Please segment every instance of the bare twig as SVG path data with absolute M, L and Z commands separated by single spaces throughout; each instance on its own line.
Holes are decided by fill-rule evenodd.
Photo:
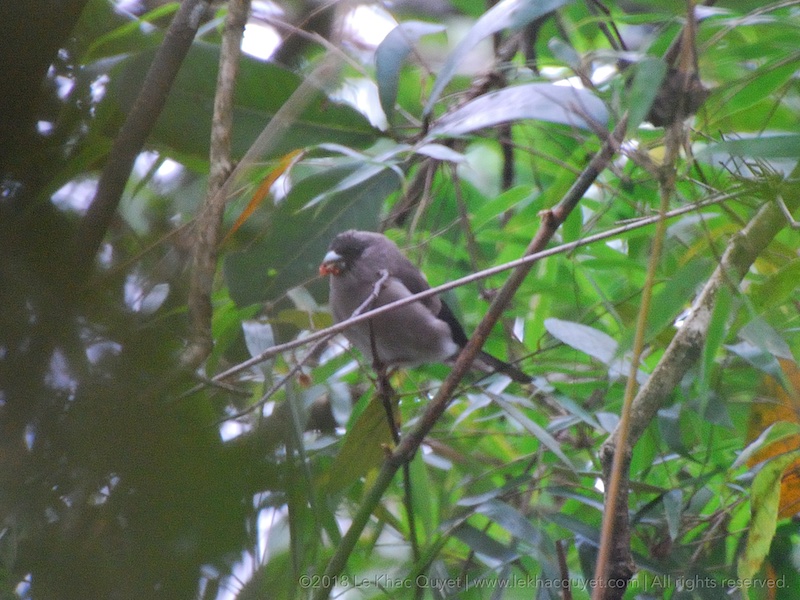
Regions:
M 241 53 L 241 41 L 250 10 L 251 0 L 230 0 L 223 35 L 212 122 L 210 152 L 210 171 L 206 199 L 199 213 L 194 229 L 195 237 L 188 305 L 190 321 L 189 343 L 182 357 L 182 362 L 193 368 L 198 366 L 211 352 L 213 345 L 211 330 L 212 312 L 211 297 L 217 262 L 217 248 L 219 241 L 226 199 L 218 194 L 231 172 L 231 135 L 233 123 L 234 94 Z
M 78 228 L 73 249 L 73 265 L 78 283 L 84 282 L 91 272 L 95 256 L 115 214 L 135 160 L 142 148 L 165 104 L 169 91 L 208 8 L 209 0 L 184 0 L 170 25 L 163 42 L 156 53 L 137 97 L 128 116 L 115 139 L 99 181 L 96 193 Z

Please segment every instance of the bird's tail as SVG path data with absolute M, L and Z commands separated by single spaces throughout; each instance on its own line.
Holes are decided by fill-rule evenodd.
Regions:
M 485 372 L 499 372 L 508 376 L 513 380 L 520 383 L 530 383 L 532 378 L 515 366 L 499 359 L 483 351 L 481 351 L 476 357 L 473 363 L 473 367 Z

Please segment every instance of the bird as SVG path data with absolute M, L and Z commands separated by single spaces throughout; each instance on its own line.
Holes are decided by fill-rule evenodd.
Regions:
M 429 289 L 430 285 L 422 272 L 406 258 L 395 243 L 382 234 L 369 231 L 350 230 L 337 234 L 332 240 L 319 268 L 320 274 L 329 278 L 331 312 L 336 323 L 347 320 L 372 294 L 377 282 L 385 275 L 385 279 L 375 300 L 367 309 L 376 308 Z M 391 367 L 409 368 L 429 363 L 452 364 L 468 340 L 466 333 L 447 303 L 437 294 L 384 313 L 368 321 L 352 326 L 343 332 L 346 338 L 373 363 Z M 500 372 L 521 383 L 530 383 L 532 378 L 515 366 L 499 359 L 481 350 L 474 359 L 473 368 L 485 372 Z M 373 354 L 373 342 L 378 361 Z

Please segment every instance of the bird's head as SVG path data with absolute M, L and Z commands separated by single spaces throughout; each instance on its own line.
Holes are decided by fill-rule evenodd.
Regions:
M 381 235 L 368 232 L 350 230 L 339 234 L 333 240 L 319 268 L 320 274 L 324 276 L 329 275 L 337 276 L 349 270 L 353 264 L 363 253 Z

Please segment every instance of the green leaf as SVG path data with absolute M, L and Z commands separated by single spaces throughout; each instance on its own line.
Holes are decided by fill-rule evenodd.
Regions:
M 650 304 L 650 311 L 646 328 L 645 340 L 649 342 L 666 328 L 672 326 L 679 314 L 685 309 L 690 306 L 700 284 L 704 282 L 715 266 L 713 261 L 702 257 L 692 260 L 675 272 L 669 274 L 668 283 L 659 287 Z M 633 344 L 634 330 L 629 330 L 624 335 L 621 344 L 622 348 L 631 348 Z
M 197 41 L 190 50 L 173 85 L 165 106 L 151 136 L 151 141 L 166 150 L 207 160 L 219 57 L 219 47 Z M 231 141 L 233 157 L 241 157 L 271 119 L 301 83 L 299 76 L 272 63 L 265 63 L 243 55 L 236 87 Z M 374 142 L 380 135 L 359 112 L 348 106 L 332 101 L 320 92 L 270 151 L 270 156 L 283 156 L 289 151 L 329 141 L 351 146 L 363 147 Z M 132 56 L 120 66 L 109 87 L 109 99 L 115 100 L 126 111 L 130 110 L 154 55 L 153 49 Z
M 609 335 L 592 327 L 579 323 L 553 318 L 545 319 L 545 327 L 552 336 L 571 347 L 587 354 L 606 364 L 610 364 L 616 356 L 618 345 L 616 341 Z
M 420 541 L 425 542 L 429 539 L 433 532 L 437 531 L 439 524 L 438 520 L 439 514 L 439 496 L 432 481 L 422 453 L 417 451 L 410 464 L 411 488 L 411 495 L 414 513 L 417 517 L 417 531 Z
M 782 304 L 798 291 L 798 282 L 800 282 L 800 259 L 795 259 L 782 267 L 778 272 L 769 275 L 763 282 L 754 282 L 748 287 L 747 291 L 756 306 L 761 310 L 775 307 Z
M 152 10 L 96 38 L 86 50 L 84 60 L 94 61 L 112 54 L 134 50 L 139 51 L 148 46 L 155 47 L 163 41 L 163 35 L 159 32 L 149 35 L 145 32 L 154 28 L 152 24 L 164 19 L 170 18 L 177 10 L 179 5 L 175 3 L 168 3 Z M 91 17 L 85 15 L 81 18 L 91 18 L 97 23 L 102 15 L 92 14 Z
M 570 0 L 541 0 L 535 3 L 528 0 L 502 0 L 482 15 L 452 52 L 440 71 L 424 111 L 425 116 L 431 114 L 434 107 L 445 87 L 454 75 L 457 68 L 475 46 L 484 39 L 504 29 L 515 29 L 523 27 L 535 19 L 554 10 L 566 4 Z
M 503 214 L 515 206 L 524 202 L 533 197 L 533 192 L 530 186 L 526 185 L 519 185 L 509 189 L 494 198 L 488 199 L 481 203 L 476 210 L 472 211 L 470 216 L 473 226 L 477 230 L 490 226 L 492 221 L 502 217 Z
M 734 429 L 734 424 L 731 418 L 729 400 L 712 389 L 708 393 L 707 399 L 705 399 L 705 408 L 701 414 L 705 419 L 709 423 L 730 429 Z
M 767 101 L 783 87 L 789 79 L 795 76 L 798 55 L 795 51 L 793 55 L 787 56 L 782 55 L 776 60 L 770 62 L 760 67 L 746 80 L 746 84 L 741 87 L 731 96 L 727 94 L 719 94 L 719 101 L 724 102 L 719 112 L 721 117 L 743 111 L 762 101 Z
M 683 509 L 683 493 L 681 489 L 674 489 L 665 493 L 662 498 L 662 502 L 664 509 L 669 533 L 671 540 L 675 541 L 678 537 L 680 532 L 680 526 Z
M 776 358 L 773 354 L 747 341 L 745 341 L 732 345 L 726 345 L 725 348 L 738 356 L 755 368 L 780 381 L 783 376 L 781 367 Z
M 566 344 L 600 361 L 609 366 L 609 378 L 625 378 L 629 376 L 630 370 L 630 361 L 618 356 L 619 345 L 612 337 L 601 331 L 583 324 L 554 318 L 549 318 L 544 321 L 545 328 L 552 336 Z M 642 384 L 646 379 L 646 374 L 638 370 L 636 379 Z
M 669 407 L 658 410 L 657 415 L 657 423 L 659 431 L 669 449 L 683 456 L 688 454 L 686 447 L 683 441 L 680 420 L 683 404 L 675 404 Z
M 414 46 L 422 36 L 438 33 L 445 30 L 443 25 L 416 21 L 408 21 L 400 24 L 391 31 L 377 47 L 375 53 L 376 79 L 378 86 L 380 102 L 388 121 L 392 122 L 397 95 L 400 70 L 408 55 Z
M 212 323 L 212 336 L 214 340 L 214 350 L 208 368 L 210 372 L 215 372 L 214 367 L 219 360 L 228 350 L 234 342 L 240 339 L 242 333 L 241 322 L 253 318 L 259 309 L 258 305 L 253 305 L 243 308 L 238 308 L 228 297 L 226 293 L 223 299 L 218 293 L 214 298 L 214 311 Z
M 528 119 L 551 122 L 591 130 L 591 125 L 584 117 L 604 126 L 609 118 L 604 103 L 588 90 L 546 83 L 532 83 L 507 88 L 480 96 L 439 119 L 430 130 L 429 136 L 457 136 L 499 124 Z
M 731 157 L 762 158 L 766 159 L 773 158 L 786 158 L 797 159 L 800 155 L 800 134 L 786 134 L 784 135 L 768 135 L 757 137 L 730 140 L 708 145 L 696 152 L 696 158 L 715 164 L 728 162 Z
M 778 332 L 762 318 L 757 316 L 743 327 L 739 330 L 739 336 L 744 340 L 756 346 L 777 357 L 792 361 L 794 360 L 792 351 L 788 344 Z
M 316 484 L 325 489 L 327 494 L 336 495 L 346 489 L 356 481 L 381 464 L 385 456 L 383 447 L 392 445 L 392 435 L 389 429 L 386 412 L 379 398 L 372 397 L 345 436 L 340 449 L 331 467 L 321 474 Z
M 698 380 L 699 387 L 698 396 L 700 400 L 699 414 L 704 414 L 708 399 L 710 395 L 711 378 L 717 355 L 725 339 L 732 303 L 731 293 L 727 286 L 723 286 L 717 293 L 703 349 L 703 355 L 700 364 L 700 372 Z
M 759 570 L 768 552 L 777 527 L 778 514 L 781 491 L 781 480 L 785 471 L 800 455 L 800 451 L 794 451 L 780 456 L 766 463 L 754 478 L 751 489 L 751 518 L 746 546 L 738 562 L 738 576 L 745 580 L 752 580 Z
M 569 514 L 554 512 L 546 515 L 549 520 L 557 524 L 576 535 L 590 541 L 594 547 L 599 545 L 601 534 L 599 527 L 588 523 L 577 517 Z M 583 511 L 580 516 L 585 517 L 589 511 Z
M 535 437 L 560 459 L 570 470 L 575 471 L 579 470 L 574 464 L 564 453 L 559 443 L 542 427 L 529 418 L 516 406 L 502 397 L 501 395 L 490 394 L 493 400 L 505 412 L 527 431 Z

